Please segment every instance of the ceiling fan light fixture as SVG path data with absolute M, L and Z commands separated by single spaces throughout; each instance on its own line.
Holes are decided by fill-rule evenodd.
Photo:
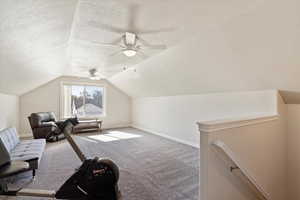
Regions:
M 101 80 L 101 77 L 97 76 L 93 76 L 89 77 L 91 80 Z
M 132 57 L 136 55 L 137 51 L 136 53 L 136 50 L 130 49 L 125 49 L 124 51 L 123 49 L 123 54 L 128 57 Z

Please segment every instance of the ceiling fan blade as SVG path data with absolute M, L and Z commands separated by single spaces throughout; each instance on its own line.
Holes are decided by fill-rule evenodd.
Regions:
M 114 47 L 120 47 L 122 46 L 114 44 L 108 43 L 98 43 L 92 42 L 91 45 L 100 46 Z
M 151 44 L 142 38 L 143 37 L 137 36 L 138 41 L 144 46 L 151 46 Z
M 144 59 L 146 59 L 150 56 L 148 56 L 141 51 L 137 51 L 137 55 Z
M 116 33 L 121 34 L 122 34 L 127 31 L 127 30 L 111 25 L 100 23 L 95 21 L 91 21 L 87 24 L 93 27 L 95 27 L 106 30 L 107 31 Z
M 123 39 L 122 37 L 118 37 L 118 38 L 114 40 L 111 42 L 110 43 L 110 44 L 114 44 L 117 45 L 121 43 Z
M 123 69 L 119 67 L 119 68 L 103 69 L 102 71 L 105 72 L 114 72 L 122 70 Z
M 109 55 L 109 57 L 115 56 L 122 53 L 122 50 L 115 52 Z
M 163 50 L 167 48 L 167 46 L 165 45 L 147 45 L 149 46 L 144 46 L 140 47 L 140 49 L 147 50 L 148 49 L 159 50 Z
M 138 48 L 145 49 L 156 49 L 160 50 L 158 49 L 162 50 L 167 48 L 167 46 L 165 45 L 155 45 L 151 44 L 139 36 L 137 38 L 139 42 L 144 46 Z
M 122 46 L 117 44 L 109 43 L 101 43 L 96 41 L 92 41 L 82 40 L 77 39 L 75 40 L 71 40 L 71 43 L 76 43 L 74 44 L 78 43 L 76 44 L 87 45 L 100 46 L 115 47 L 124 47 Z
M 136 33 L 141 35 L 145 34 L 149 34 L 162 33 L 169 32 L 173 32 L 177 30 L 177 28 L 173 27 L 169 27 L 165 28 L 156 29 L 148 30 L 136 30 Z

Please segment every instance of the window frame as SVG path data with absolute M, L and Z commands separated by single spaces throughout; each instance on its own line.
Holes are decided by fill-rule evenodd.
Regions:
M 64 99 L 65 96 L 64 91 L 64 86 L 66 85 L 73 86 L 71 85 L 82 86 L 92 86 L 99 87 L 103 88 L 103 95 L 102 99 L 103 107 L 103 111 L 101 115 L 95 116 L 89 116 L 79 117 L 79 119 L 97 119 L 101 118 L 106 117 L 106 85 L 104 84 L 95 83 L 81 82 L 64 82 L 64 81 L 60 83 L 60 118 L 62 119 L 66 119 L 73 116 L 65 116 L 64 109 L 64 104 L 65 106 Z

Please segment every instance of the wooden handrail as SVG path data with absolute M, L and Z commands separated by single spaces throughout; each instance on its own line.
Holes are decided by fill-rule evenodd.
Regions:
M 234 154 L 227 146 L 223 141 L 218 140 L 213 142 L 212 142 L 211 146 L 212 145 L 218 153 L 222 154 L 221 157 L 227 166 L 229 171 L 244 181 L 246 185 L 250 187 L 251 189 L 256 195 L 260 200 L 270 200 L 270 195 L 266 192 L 263 189 L 257 182 L 250 174 L 248 170 L 244 167 Z

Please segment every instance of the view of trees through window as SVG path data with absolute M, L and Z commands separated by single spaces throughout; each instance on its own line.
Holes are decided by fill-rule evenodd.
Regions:
M 71 88 L 71 111 L 73 116 L 77 115 L 78 117 L 97 116 L 98 116 L 103 114 L 103 95 L 104 89 L 101 87 L 94 86 L 72 85 Z

